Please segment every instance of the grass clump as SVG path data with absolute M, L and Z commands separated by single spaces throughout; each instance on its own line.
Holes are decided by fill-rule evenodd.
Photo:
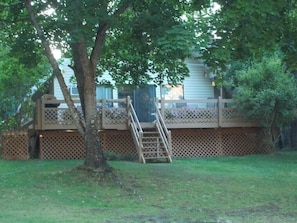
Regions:
M 249 223 L 251 222 L 260 223 L 296 222 L 297 216 L 297 152 L 285 152 L 272 155 L 258 156 L 187 159 L 174 160 L 172 164 L 165 163 L 141 164 L 136 162 L 114 161 L 109 162 L 114 171 L 112 176 L 96 178 L 96 173 L 88 174 L 76 168 L 82 161 L 65 160 L 61 161 L 43 161 L 39 160 L 21 161 L 8 161 L 0 160 L 0 222 L 46 222 L 100 222 L 104 223 L 115 222 L 207 222 Z

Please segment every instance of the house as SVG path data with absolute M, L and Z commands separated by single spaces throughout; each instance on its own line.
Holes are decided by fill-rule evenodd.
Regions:
M 208 75 L 206 66 L 202 63 L 195 59 L 187 59 L 186 62 L 190 73 L 189 77 L 185 78 L 183 84 L 176 86 L 171 86 L 165 83 L 160 86 L 150 83 L 144 88 L 140 88 L 135 90 L 129 87 L 130 86 L 119 88 L 110 88 L 101 85 L 97 85 L 96 93 L 98 99 L 121 99 L 130 96 L 133 102 L 134 107 L 140 121 L 145 122 L 150 122 L 154 120 L 154 102 L 155 98 L 163 98 L 169 100 L 180 100 L 184 99 L 188 100 L 197 99 L 206 99 L 215 97 L 215 89 L 211 84 L 211 80 Z M 74 76 L 73 70 L 68 66 L 71 62 L 70 59 L 65 58 L 60 66 L 67 86 L 73 99 L 78 99 L 78 90 L 76 84 L 71 81 Z M 64 98 L 56 77 L 51 84 L 49 93 L 55 96 L 59 100 L 63 100 Z M 104 73 L 98 82 L 104 80 L 114 83 L 108 73 Z
M 185 79 L 182 85 L 172 86 L 165 84 L 159 87 L 149 83 L 147 87 L 134 90 L 128 87 L 120 89 L 109 88 L 102 86 L 97 86 L 98 108 L 101 144 L 104 151 L 122 154 L 131 154 L 138 157 L 140 161 L 144 163 L 151 159 L 161 159 L 171 162 L 173 157 L 190 157 L 213 156 L 240 155 L 269 152 L 270 148 L 262 143 L 263 139 L 262 131 L 257 122 L 246 122 L 238 112 L 232 99 L 223 99 L 212 85 L 205 66 L 195 59 L 187 59 L 186 63 L 191 75 Z M 80 159 L 84 157 L 84 146 L 71 117 L 56 79 L 54 79 L 47 93 L 54 95 L 55 99 L 47 100 L 44 96 L 36 101 L 36 109 L 34 123 L 34 134 L 30 139 L 40 146 L 34 150 L 39 150 L 39 158 L 44 159 Z M 61 66 L 65 81 L 78 108 L 79 104 L 77 88 L 70 80 L 73 75 L 72 70 L 68 66 L 69 62 L 66 58 Z M 101 77 L 110 80 L 109 75 L 105 74 Z M 29 147 L 35 148 L 34 144 Z

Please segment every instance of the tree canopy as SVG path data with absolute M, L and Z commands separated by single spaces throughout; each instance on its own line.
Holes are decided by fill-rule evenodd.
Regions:
M 0 34 L 0 55 L 1 59 L 0 64 L 0 98 L 1 102 L 0 111 L 0 129 L 5 129 L 18 128 L 32 117 L 33 108 L 31 101 L 31 96 L 33 92 L 33 87 L 37 87 L 41 85 L 41 80 L 46 78 L 50 73 L 50 68 L 41 53 L 39 53 L 39 59 L 30 61 L 27 58 L 31 58 L 26 50 L 26 47 L 20 48 L 13 44 L 7 44 L 5 37 L 7 37 L 2 30 Z
M 238 0 L 217 0 L 221 7 L 213 17 L 211 17 L 207 28 L 216 37 L 212 43 L 204 50 L 203 55 L 207 64 L 217 70 L 225 71 L 230 63 L 237 61 L 244 61 L 252 59 L 261 59 L 266 52 L 274 52 L 275 48 L 280 48 L 284 54 L 284 59 L 287 67 L 291 70 L 296 70 L 296 52 L 297 46 L 296 37 L 296 6 L 297 2 L 295 0 L 291 1 L 283 0 L 276 1 L 270 0 L 264 1 L 250 0 L 252 1 Z
M 33 58 L 37 50 L 41 45 L 53 69 L 54 74 L 57 78 L 64 96 L 76 125 L 84 140 L 86 148 L 86 156 L 85 165 L 92 168 L 108 168 L 100 144 L 96 109 L 95 82 L 96 77 L 101 75 L 103 71 L 108 70 L 117 84 L 132 84 L 138 86 L 145 84 L 150 80 L 160 83 L 167 79 L 169 83 L 175 84 L 180 82 L 189 73 L 183 61 L 187 57 L 192 53 L 193 47 L 197 42 L 197 30 L 195 26 L 196 20 L 193 12 L 202 8 L 209 2 L 205 0 L 180 1 L 168 0 L 105 0 L 101 1 L 93 0 L 51 0 L 47 1 L 31 0 L 15 0 L 0 2 L 2 22 L 10 36 L 9 41 L 16 46 L 16 53 L 20 48 L 32 53 L 29 64 Z M 78 113 L 70 96 L 59 66 L 52 53 L 52 47 L 59 48 L 72 58 L 71 68 L 73 69 L 77 83 L 82 108 L 83 116 Z M 24 60 L 29 58 L 24 56 Z

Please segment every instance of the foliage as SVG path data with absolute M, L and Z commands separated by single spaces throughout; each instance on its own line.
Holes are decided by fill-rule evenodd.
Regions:
M 0 160 L 0 202 L 1 210 L 0 221 L 12 223 L 23 222 L 39 223 L 62 222 L 99 222 L 103 223 L 112 222 L 118 223 L 127 222 L 186 222 L 190 223 L 199 222 L 235 222 L 248 223 L 252 222 L 263 223 L 296 222 L 297 215 L 296 192 L 297 185 L 296 178 L 297 173 L 296 166 L 297 152 L 283 152 L 265 156 L 225 157 L 175 160 L 172 164 L 154 164 L 144 165 L 134 162 L 113 161 L 109 164 L 114 168 L 117 177 L 98 182 L 91 177 L 74 169 L 82 162 L 78 160 L 48 160 L 10 161 Z
M 32 63 L 28 64 L 24 61 L 22 57 L 18 57 L 15 53 L 16 53 L 10 46 L 6 46 L 0 42 L 0 54 L 1 58 L 0 65 L 0 98 L 1 102 L 0 111 L 0 129 L 5 129 L 18 128 L 25 122 L 29 119 L 33 117 L 33 104 L 31 101 L 31 96 L 33 92 L 33 87 L 38 87 L 41 83 L 39 82 L 49 74 L 49 68 L 45 60 L 39 59 L 37 65 L 36 63 L 33 67 Z
M 154 81 L 157 85 L 166 81 L 174 85 L 181 83 L 189 72 L 184 62 L 185 58 L 190 56 L 193 52 L 193 47 L 197 45 L 198 40 L 201 39 L 196 37 L 197 30 L 194 24 L 198 20 L 193 18 L 193 11 L 194 9 L 191 5 L 191 1 L 187 1 L 177 4 L 173 1 L 140 1 L 142 2 L 133 1 L 130 7 L 120 15 L 120 21 L 112 21 L 112 25 L 109 29 L 98 64 L 97 74 L 100 78 L 103 72 L 108 71 L 117 85 L 129 84 L 131 86 L 141 86 L 146 84 L 150 81 Z M 187 19 L 182 19 L 180 15 L 187 15 Z
M 244 0 L 235 0 L 229 1 L 221 0 L 217 0 L 221 7 L 214 16 L 210 18 L 208 28 L 211 33 L 217 37 L 207 46 L 203 52 L 203 57 L 207 65 L 217 71 L 224 72 L 229 64 L 235 61 L 239 61 L 244 62 L 251 59 L 261 59 L 266 52 L 273 52 L 276 46 L 281 48 L 284 55 L 284 60 L 290 71 L 297 69 L 295 58 L 297 54 L 296 30 L 295 28 L 297 23 L 296 16 L 296 1 L 279 0 L 279 1 L 270 0 L 264 1 L 252 0 L 248 1 Z
M 51 72 L 49 65 L 44 56 L 39 42 L 36 37 L 36 33 L 30 22 L 27 18 L 22 2 L 18 0 L 11 1 L 1 1 L 0 6 L 1 10 L 0 17 L 1 30 L 0 33 L 0 55 L 1 59 L 0 64 L 0 98 L 1 102 L 0 111 L 0 129 L 3 130 L 19 128 L 23 124 L 33 117 L 33 105 L 31 98 L 34 88 L 40 87 L 42 80 L 45 80 Z
M 263 126 L 266 127 L 274 142 L 278 139 L 278 135 L 273 134 L 276 127 L 281 128 L 287 125 L 292 121 L 296 119 L 297 89 L 296 81 L 292 74 L 288 73 L 285 67 L 282 63 L 282 59 L 278 53 L 273 54 L 275 55 L 265 57 L 259 62 L 255 61 L 246 69 L 241 70 L 236 73 L 236 78 L 238 86 L 237 89 L 237 93 L 234 97 L 237 102 L 242 113 L 246 115 L 247 118 L 254 118 L 260 121 Z

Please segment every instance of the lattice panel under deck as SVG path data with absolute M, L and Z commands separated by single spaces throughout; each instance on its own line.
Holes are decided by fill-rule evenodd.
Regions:
M 77 132 L 55 131 L 42 131 L 44 132 L 40 132 L 39 138 L 40 148 L 40 159 L 81 159 L 85 157 L 85 154 L 83 142 L 80 136 Z
M 12 131 L 8 132 L 3 132 L 2 135 L 2 158 L 8 160 L 25 160 L 29 159 L 29 143 L 28 132 L 26 131 Z
M 186 129 L 172 130 L 172 149 L 173 157 L 199 157 L 222 156 L 236 156 L 259 153 L 268 153 L 272 151 L 265 147 L 263 147 L 261 134 L 261 130 L 258 128 L 224 128 L 220 129 Z M 40 137 L 40 159 L 79 159 L 84 158 L 84 146 L 81 138 L 77 132 L 53 131 L 45 131 L 41 133 L 42 137 Z M 122 130 L 106 130 L 100 132 L 100 135 L 103 151 L 113 152 L 117 154 L 127 154 L 137 156 L 137 151 L 134 144 L 130 131 Z
M 217 156 L 222 155 L 220 149 L 220 140 L 219 136 L 216 131 L 212 129 L 210 131 L 209 129 L 199 130 L 190 129 L 188 130 L 172 130 L 172 151 L 173 157 L 192 157 Z
M 118 154 L 122 154 L 137 155 L 137 151 L 135 146 L 133 140 L 131 133 L 129 130 L 106 130 L 101 132 L 100 131 L 101 137 L 102 147 L 104 151 L 114 152 L 114 153 Z
M 245 132 L 239 131 L 237 132 L 233 130 L 229 132 L 227 131 L 221 133 L 222 141 L 222 147 L 223 155 L 232 156 L 239 156 L 258 153 L 257 142 L 257 137 L 256 133 L 250 132 Z
M 236 156 L 259 153 L 264 151 L 261 146 L 259 134 L 261 129 L 255 128 L 225 128 L 223 129 L 208 129 L 172 130 L 173 157 L 199 157 L 222 156 Z M 269 152 L 269 150 L 265 150 L 264 152 Z
M 85 148 L 81 136 L 77 132 L 55 131 L 44 131 L 40 133 L 40 159 L 83 159 L 85 156 Z M 118 154 L 123 154 L 136 155 L 136 150 L 130 131 L 105 130 L 99 133 L 100 135 L 101 143 L 103 151 L 112 152 Z

